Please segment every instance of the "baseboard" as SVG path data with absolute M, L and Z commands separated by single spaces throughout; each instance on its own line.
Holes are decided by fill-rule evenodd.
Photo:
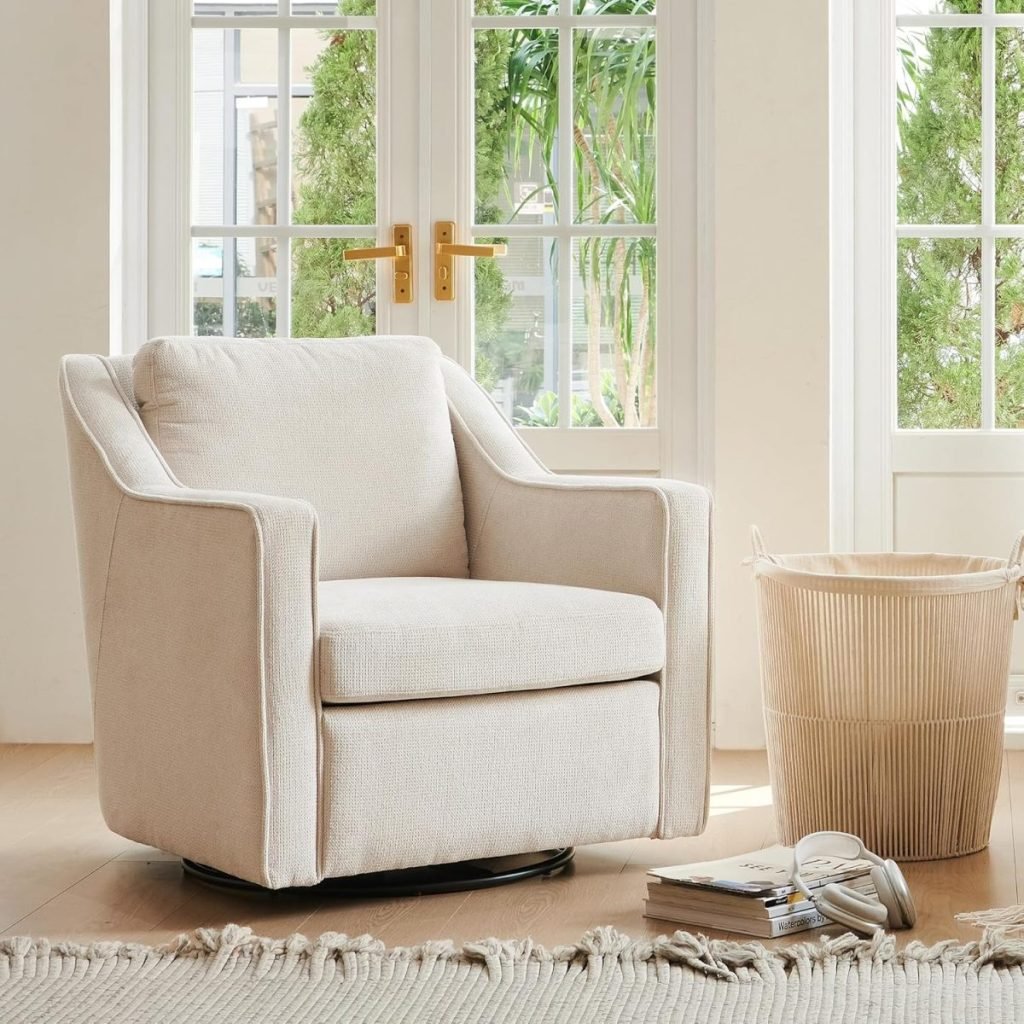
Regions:
M 1004 733 L 1004 748 L 1010 750 L 1024 750 L 1024 704 L 1018 702 L 1018 695 L 1024 695 L 1024 674 L 1011 674 L 1007 694 Z

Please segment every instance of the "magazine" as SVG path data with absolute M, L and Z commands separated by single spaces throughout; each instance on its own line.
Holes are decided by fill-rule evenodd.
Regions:
M 792 882 L 793 848 L 776 845 L 765 849 L 718 860 L 652 869 L 647 874 L 668 884 L 759 898 L 789 896 L 798 891 Z M 833 882 L 843 882 L 869 874 L 871 864 L 864 859 L 850 860 L 833 856 L 816 856 L 803 861 L 801 875 L 811 890 Z
M 648 884 L 648 901 L 675 912 L 686 911 L 716 912 L 731 916 L 755 917 L 764 919 L 778 917 L 813 909 L 813 903 L 798 891 L 789 895 L 760 897 L 730 892 L 722 892 L 669 883 L 653 877 Z M 842 884 L 866 895 L 874 895 L 875 889 L 869 877 L 865 875 L 847 881 Z

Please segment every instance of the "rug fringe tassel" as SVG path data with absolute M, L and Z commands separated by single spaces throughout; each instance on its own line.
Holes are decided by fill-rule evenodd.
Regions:
M 809 965 L 850 961 L 894 964 L 940 962 L 949 964 L 1024 966 L 1024 938 L 1007 936 L 1003 928 L 987 928 L 979 941 L 962 944 L 952 938 L 929 947 L 915 940 L 898 950 L 895 935 L 882 933 L 865 940 L 848 933 L 770 950 L 758 941 L 738 943 L 680 931 L 651 940 L 634 940 L 609 926 L 588 931 L 577 943 L 547 949 L 528 939 L 505 941 L 492 938 L 457 946 L 448 940 L 391 949 L 374 937 L 326 933 L 313 941 L 297 933 L 281 940 L 256 936 L 246 927 L 229 925 L 222 929 L 198 929 L 158 948 L 135 943 L 97 942 L 86 945 L 22 937 L 0 940 L 0 975 L 33 959 L 87 961 L 131 960 L 141 962 L 167 958 L 204 959 L 219 967 L 234 959 L 249 961 L 257 971 L 278 959 L 292 969 L 304 961 L 323 962 L 352 954 L 394 961 L 449 961 L 495 965 L 538 961 L 578 962 L 586 966 L 595 958 L 611 957 L 621 962 L 663 961 L 689 967 L 696 972 L 727 981 L 737 980 L 740 970 L 774 964 L 786 970 Z M 1024 907 L 978 913 L 1003 915 L 1001 925 L 1020 912 L 1024 924 Z
M 957 921 L 982 928 L 1004 928 L 1008 929 L 1024 927 L 1024 905 L 1014 905 L 1006 907 L 960 913 L 954 916 Z

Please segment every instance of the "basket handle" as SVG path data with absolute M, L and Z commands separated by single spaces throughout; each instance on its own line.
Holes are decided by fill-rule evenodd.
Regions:
M 1024 531 L 1021 531 L 1016 538 L 1007 561 L 1007 567 L 1011 569 L 1017 567 L 1024 565 Z
M 1016 538 L 1007 561 L 1007 569 L 1011 571 L 1015 569 L 1020 569 L 1024 563 L 1024 531 L 1020 531 Z M 1014 607 L 1014 620 L 1019 620 L 1024 609 L 1024 574 L 1017 577 L 1017 597 Z
M 751 537 L 753 552 L 753 557 L 751 561 L 755 561 L 760 558 L 776 564 L 776 559 L 772 555 L 768 553 L 763 537 L 760 530 L 757 525 L 751 525 Z M 1024 544 L 1024 534 L 1022 534 L 1022 544 Z

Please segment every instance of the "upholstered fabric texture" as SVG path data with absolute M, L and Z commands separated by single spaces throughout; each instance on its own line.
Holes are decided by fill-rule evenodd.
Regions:
M 545 470 L 483 392 L 459 366 L 447 360 L 443 363 L 462 478 L 472 577 L 569 585 L 642 595 L 654 601 L 665 615 L 666 665 L 658 675 L 661 686 L 661 790 L 658 835 L 664 838 L 699 833 L 705 827 L 708 802 L 710 743 L 712 610 L 712 501 L 703 487 L 666 479 L 557 477 Z
M 316 511 L 320 527 L 320 574 L 326 579 L 399 575 L 466 576 L 467 560 L 459 473 L 450 427 L 438 349 L 428 338 L 390 337 L 339 341 L 309 340 L 162 339 L 144 345 L 134 359 L 134 386 L 142 420 L 176 477 L 188 486 L 250 491 L 308 501 Z
M 350 874 L 652 835 L 658 818 L 658 684 L 643 680 L 518 693 L 332 707 L 324 709 L 324 874 L 329 876 Z
M 647 598 L 607 591 L 527 583 L 421 577 L 322 582 L 319 588 L 321 697 L 327 704 L 408 699 L 534 689 L 638 678 L 661 670 L 664 662 L 664 623 L 658 607 Z
M 471 378 L 422 339 L 281 342 L 201 340 L 159 341 L 134 360 L 70 355 L 61 368 L 103 814 L 114 831 L 267 886 L 308 885 L 332 875 L 638 836 L 694 834 L 703 828 L 707 809 L 710 687 L 710 500 L 704 489 L 671 481 L 555 477 L 542 466 Z
M 113 831 L 269 886 L 307 885 L 317 881 L 319 703 L 314 672 L 315 638 L 316 518 L 309 504 L 290 498 L 185 488 L 176 481 L 146 432 L 129 397 L 118 384 L 115 363 L 95 356 L 66 356 L 61 374 L 94 702 L 96 756 L 103 813 Z

